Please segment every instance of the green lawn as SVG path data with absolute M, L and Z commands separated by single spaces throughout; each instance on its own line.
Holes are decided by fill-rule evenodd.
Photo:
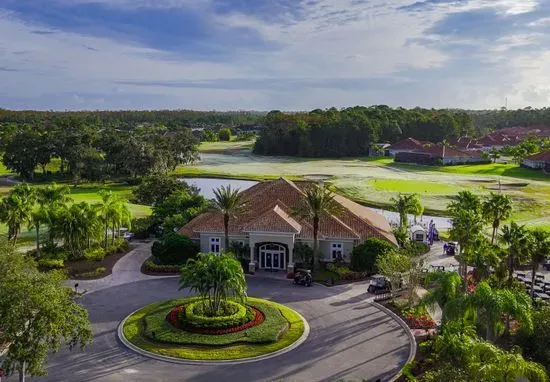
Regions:
M 410 164 L 396 163 L 389 163 L 389 166 L 397 168 L 422 172 L 425 171 L 433 171 L 458 174 L 487 175 L 513 177 L 522 179 L 535 180 L 550 181 L 550 177 L 541 171 L 534 170 L 521 167 L 515 164 L 507 163 L 509 164 L 499 163 L 462 165 L 444 166 L 426 166 Z
M 452 184 L 432 182 L 428 181 L 416 180 L 390 179 L 374 179 L 369 182 L 369 186 L 373 187 L 374 189 L 382 191 L 389 191 L 407 193 L 430 194 L 455 194 L 464 188 Z
M 233 140 L 228 142 L 224 141 L 216 142 L 201 142 L 199 146 L 199 152 L 208 153 L 215 153 L 232 152 L 244 150 L 250 150 L 254 147 L 255 140 L 243 141 L 237 141 Z
M 278 351 L 289 346 L 301 337 L 305 329 L 303 320 L 292 309 L 273 302 L 249 297 L 248 300 L 252 303 L 260 303 L 267 304 L 274 308 L 278 309 L 280 313 L 289 323 L 289 328 L 276 342 L 259 344 L 238 342 L 230 345 L 188 345 L 154 342 L 145 336 L 143 321 L 145 316 L 157 311 L 162 307 L 176 306 L 189 300 L 189 298 L 170 300 L 149 305 L 132 314 L 125 322 L 123 328 L 123 333 L 127 340 L 136 346 L 146 351 L 166 356 L 186 359 L 201 360 L 216 360 L 249 358 Z M 248 332 L 255 328 L 260 329 L 266 322 L 240 333 L 225 334 L 219 337 L 234 335 L 246 337 Z M 216 339 L 209 339 L 210 342 L 216 342 Z

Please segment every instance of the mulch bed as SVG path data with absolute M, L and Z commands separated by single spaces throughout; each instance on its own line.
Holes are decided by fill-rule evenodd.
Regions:
M 112 274 L 112 270 L 117 261 L 126 255 L 126 254 L 135 248 L 132 246 L 126 251 L 105 256 L 104 260 L 98 261 L 90 261 L 85 259 L 74 261 L 65 261 L 65 267 L 71 279 L 78 279 L 82 280 L 99 279 Z M 100 267 L 104 267 L 105 271 L 101 274 L 94 277 L 87 277 L 79 276 L 84 273 L 91 272 Z
M 178 329 L 194 333 L 212 335 L 220 335 L 238 332 L 260 324 L 264 321 L 265 317 L 263 313 L 254 307 L 250 307 L 255 313 L 255 318 L 248 322 L 236 327 L 221 329 L 206 329 L 208 328 L 183 327 L 180 322 L 178 318 L 180 311 L 184 310 L 185 306 L 183 305 L 178 305 L 171 310 L 166 317 L 166 320 L 173 326 Z

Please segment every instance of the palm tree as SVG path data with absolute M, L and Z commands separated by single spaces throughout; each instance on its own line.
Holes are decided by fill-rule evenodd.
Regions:
M 432 272 L 427 275 L 426 280 L 426 284 L 435 284 L 435 288 L 430 288 L 427 294 L 422 299 L 422 303 L 428 306 L 434 306 L 437 304 L 441 308 L 443 313 L 445 313 L 445 308 L 448 303 L 461 295 L 463 280 L 456 272 Z
M 404 229 L 408 226 L 407 219 L 407 214 L 414 214 L 416 220 L 416 216 L 422 214 L 423 208 L 416 194 L 399 194 L 397 198 L 392 198 L 391 200 L 393 204 L 392 209 L 399 213 L 400 223 L 400 228 Z
M 508 322 L 508 317 L 513 316 L 529 333 L 533 328 L 531 302 L 529 298 L 524 292 L 507 289 L 494 289 L 485 280 L 477 285 L 473 294 L 463 294 L 451 300 L 445 305 L 444 310 L 445 317 L 449 318 L 462 320 L 466 317 L 474 317 L 477 322 L 485 327 L 487 341 L 494 341 L 496 336 L 500 331 L 502 327 L 502 315 L 505 314 Z
M 320 219 L 324 216 L 331 215 L 336 215 L 340 214 L 341 208 L 339 204 L 335 201 L 335 195 L 323 185 L 315 184 L 305 190 L 305 195 L 296 206 L 293 210 L 294 215 L 301 219 L 312 221 L 313 233 L 313 253 L 311 267 L 314 268 L 315 264 L 315 257 L 318 251 L 318 236 L 320 223 Z
M 508 252 L 507 266 L 508 272 L 508 286 L 511 287 L 513 280 L 513 273 L 517 262 L 522 258 L 526 257 L 529 243 L 529 237 L 525 228 L 512 221 L 509 226 L 504 226 L 502 229 L 501 241 L 508 246 L 507 252 Z
M 459 242 L 459 251 L 458 255 L 459 267 L 459 272 L 465 279 L 467 272 L 467 267 L 466 258 L 470 256 L 475 241 L 481 234 L 483 227 L 483 223 L 479 213 L 474 210 L 468 209 L 462 209 L 455 212 L 452 219 L 452 226 L 450 230 L 450 237 Z
M 60 186 L 53 182 L 51 185 L 37 189 L 37 201 L 43 215 L 42 222 L 47 224 L 49 228 L 49 240 L 51 244 L 53 244 L 55 233 L 52 228 L 55 224 L 56 217 L 55 215 L 61 207 L 72 202 L 70 195 L 70 188 L 67 186 Z M 35 228 L 40 229 L 36 225 Z M 37 249 L 39 245 L 37 242 Z
M 100 215 L 103 223 L 104 229 L 104 248 L 107 248 L 108 244 L 108 239 L 109 229 L 114 217 L 118 212 L 117 197 L 110 191 L 100 190 L 99 194 L 101 198 L 101 202 L 97 206 Z M 114 229 L 113 234 L 114 236 Z
M 8 196 L 2 199 L 0 203 L 0 221 L 8 225 L 8 240 L 12 240 L 14 246 L 20 233 L 22 225 L 29 222 L 36 198 L 34 190 L 26 184 L 22 184 L 15 186 Z
M 482 204 L 478 196 L 470 191 L 461 191 L 453 198 L 454 200 L 447 206 L 447 210 L 451 217 L 455 215 L 457 211 L 462 210 L 469 210 L 473 211 L 477 213 L 481 213 Z
M 484 201 L 482 206 L 483 214 L 486 220 L 492 224 L 492 231 L 491 244 L 494 244 L 500 223 L 504 220 L 508 219 L 512 211 L 512 199 L 507 195 L 496 193 L 491 192 L 489 197 Z
M 47 221 L 47 215 L 45 210 L 39 205 L 33 209 L 29 217 L 28 222 L 28 229 L 35 229 L 36 233 L 36 249 L 38 258 L 41 254 L 40 249 L 40 228 L 43 223 Z
M 532 279 L 531 297 L 534 301 L 534 289 L 536 272 L 537 272 L 540 264 L 550 252 L 550 232 L 540 229 L 536 229 L 538 230 L 528 231 L 529 238 L 528 251 L 531 257 Z
M 69 207 L 65 206 L 60 212 L 57 222 L 56 232 L 58 232 L 60 237 L 69 251 L 73 258 L 79 258 L 82 254 L 84 248 L 88 242 L 92 223 L 88 220 L 89 216 L 87 211 L 89 207 L 88 203 L 83 202 L 78 204 L 74 204 Z
M 224 231 L 225 241 L 224 250 L 228 252 L 230 247 L 229 238 L 229 226 L 230 220 L 242 210 L 243 206 L 242 194 L 241 194 L 239 189 L 232 189 L 230 184 L 227 186 L 221 186 L 214 190 L 213 208 L 222 214 L 224 219 Z

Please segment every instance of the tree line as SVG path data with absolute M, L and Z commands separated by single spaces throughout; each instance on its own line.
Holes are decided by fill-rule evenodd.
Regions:
M 416 109 L 391 108 L 383 106 L 355 107 L 338 110 L 334 108 L 323 110 L 317 109 L 307 113 L 298 113 L 290 114 L 274 111 L 267 114 L 263 121 L 263 127 L 254 148 L 255 153 L 263 155 L 283 155 L 309 157 L 330 157 L 363 156 L 367 155 L 372 144 L 380 142 L 394 142 L 406 137 L 412 137 L 417 139 L 437 142 L 459 136 L 476 134 L 471 117 L 464 111 Z
M 25 180 L 33 180 L 38 169 L 43 174 L 50 172 L 58 172 L 64 177 L 72 177 L 77 183 L 81 178 L 93 181 L 103 180 L 107 177 L 129 177 L 133 178 L 155 172 L 166 172 L 181 164 L 195 160 L 197 140 L 192 134 L 190 129 L 181 129 L 168 134 L 165 126 L 138 126 L 131 130 L 126 130 L 94 124 L 87 124 L 81 119 L 70 117 L 57 117 L 49 121 L 33 123 L 29 122 L 4 124 L 0 132 L 0 149 L 3 153 L 3 163 L 9 169 L 17 173 Z M 58 168 L 48 169 L 55 161 Z

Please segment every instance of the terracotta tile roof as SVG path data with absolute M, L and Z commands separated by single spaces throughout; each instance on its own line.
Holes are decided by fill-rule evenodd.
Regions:
M 425 142 L 412 138 L 409 137 L 392 144 L 388 148 L 388 149 L 393 150 L 412 150 L 422 148 L 427 142 Z
M 413 151 L 419 153 L 428 154 L 431 156 L 443 158 L 444 157 L 481 157 L 481 153 L 476 151 L 462 151 L 455 149 L 451 147 L 444 147 L 439 144 L 436 144 Z
M 524 159 L 532 161 L 537 161 L 550 162 L 550 151 L 545 151 L 534 154 L 525 158 Z
M 243 232 L 279 232 L 298 233 L 302 231 L 302 226 L 294 219 L 290 216 L 277 205 L 272 209 L 268 210 L 243 228 Z
M 312 186 L 314 182 L 293 182 L 283 178 L 273 181 L 260 183 L 242 192 L 243 207 L 242 212 L 230 219 L 230 234 L 244 234 L 248 232 L 283 232 L 296 233 L 297 237 L 310 240 L 313 236 L 313 226 L 307 221 L 292 216 L 292 208 L 297 205 L 304 196 L 304 190 Z M 371 210 L 336 194 L 335 199 L 343 208 L 341 213 L 336 216 L 322 216 L 319 223 L 319 238 L 336 238 L 363 239 L 374 236 L 396 243 L 395 238 L 388 223 L 384 217 Z M 196 239 L 200 237 L 200 232 L 223 232 L 223 216 L 217 212 L 206 212 L 192 220 L 179 230 L 179 233 Z

